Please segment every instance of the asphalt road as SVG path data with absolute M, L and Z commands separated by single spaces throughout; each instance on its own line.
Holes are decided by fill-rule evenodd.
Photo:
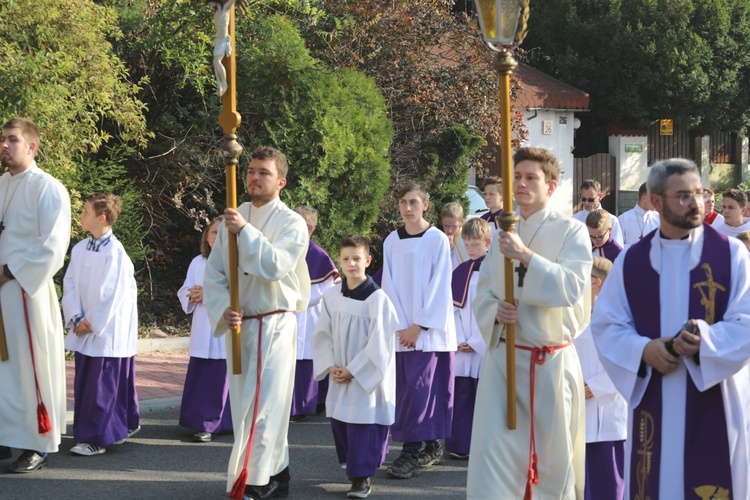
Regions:
M 226 468 L 233 438 L 231 434 L 218 436 L 213 442 L 197 444 L 190 441 L 191 432 L 178 426 L 179 409 L 171 408 L 141 414 L 142 431 L 122 445 L 109 447 L 105 454 L 91 457 L 72 455 L 69 451 L 74 444 L 71 435 L 64 435 L 59 453 L 50 455 L 49 466 L 26 475 L 4 474 L 1 470 L 11 460 L 0 463 L 0 496 L 2 500 L 91 499 L 117 500 L 125 499 L 226 499 Z M 290 446 L 291 500 L 345 499 L 349 486 L 344 469 L 338 464 L 328 421 L 322 417 L 310 417 L 306 421 L 291 424 L 289 438 Z M 424 472 L 418 477 L 406 480 L 389 478 L 382 467 L 373 480 L 373 492 L 369 498 L 394 499 L 464 499 L 467 462 L 446 459 L 444 464 Z M 392 442 L 386 465 L 396 458 L 401 447 Z

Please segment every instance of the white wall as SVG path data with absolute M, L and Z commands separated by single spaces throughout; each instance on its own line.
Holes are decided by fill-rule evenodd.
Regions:
M 573 186 L 574 162 L 573 150 L 574 136 L 574 113 L 570 111 L 538 111 L 524 111 L 524 122 L 529 133 L 528 137 L 522 146 L 533 147 L 540 147 L 550 150 L 558 159 L 561 169 L 561 176 L 558 180 L 558 187 L 550 201 L 553 209 L 572 216 L 573 195 L 577 193 Z M 545 121 L 551 122 L 549 127 L 545 130 Z
M 609 154 L 615 157 L 619 182 L 617 187 L 621 191 L 637 191 L 642 183 L 646 182 L 648 175 L 648 138 L 645 136 L 609 136 Z M 633 152 L 632 149 L 642 148 L 642 152 Z

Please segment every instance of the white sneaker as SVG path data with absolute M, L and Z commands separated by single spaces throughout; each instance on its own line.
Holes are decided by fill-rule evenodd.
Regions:
M 90 456 L 102 454 L 106 452 L 106 448 L 99 446 L 86 443 L 79 443 L 69 450 L 73 453 L 84 456 Z
M 138 433 L 141 429 L 141 428 L 140 424 L 137 428 L 128 430 L 128 434 L 126 438 L 117 441 L 112 444 L 118 445 L 123 444 L 126 440 L 127 439 L 133 436 Z

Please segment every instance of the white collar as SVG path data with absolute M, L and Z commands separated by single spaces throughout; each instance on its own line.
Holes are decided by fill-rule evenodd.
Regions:
M 689 269 L 692 271 L 699 263 L 701 258 L 703 247 L 703 235 L 704 231 L 703 224 L 693 230 L 688 237 L 690 241 L 690 246 Z M 659 274 L 661 267 L 662 246 L 661 243 L 660 231 L 657 231 L 651 240 L 651 246 L 649 254 L 649 258 L 652 268 Z

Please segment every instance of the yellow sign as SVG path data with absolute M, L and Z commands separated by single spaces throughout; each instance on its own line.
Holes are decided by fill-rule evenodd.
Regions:
M 659 128 L 661 136 L 673 136 L 673 119 L 661 119 L 660 122 L 660 128 Z

